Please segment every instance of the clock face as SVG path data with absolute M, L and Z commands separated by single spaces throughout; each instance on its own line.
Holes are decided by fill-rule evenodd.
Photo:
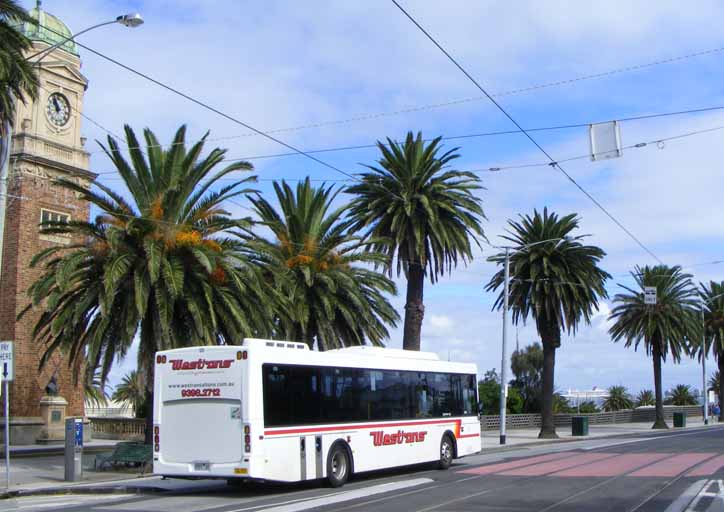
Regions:
M 51 123 L 57 127 L 62 127 L 66 125 L 70 118 L 70 105 L 66 97 L 59 93 L 52 93 L 49 97 L 46 111 L 48 118 L 51 122 Z

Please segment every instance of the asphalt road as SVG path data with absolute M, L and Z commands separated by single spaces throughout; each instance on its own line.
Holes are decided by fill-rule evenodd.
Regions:
M 316 484 L 290 485 L 251 485 L 238 488 L 217 484 L 204 488 L 202 483 L 162 495 L 97 495 L 21 498 L 0 503 L 0 510 L 77 510 L 99 512 L 154 511 L 187 512 L 293 512 L 311 510 L 323 512 L 342 511 L 499 511 L 504 512 L 527 511 L 649 511 L 682 512 L 724 511 L 724 427 L 711 427 L 707 429 L 683 432 L 649 433 L 641 436 L 560 444 L 470 457 L 460 460 L 446 472 L 423 466 L 358 476 L 341 489 L 329 489 Z

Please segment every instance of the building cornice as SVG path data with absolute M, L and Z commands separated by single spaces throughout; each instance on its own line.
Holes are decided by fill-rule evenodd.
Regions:
M 98 174 L 92 172 L 78 167 L 52 160 L 48 158 L 27 153 L 16 153 L 10 155 L 11 164 L 16 165 L 20 162 L 25 162 L 40 165 L 57 170 L 92 181 L 94 181 L 98 176 Z

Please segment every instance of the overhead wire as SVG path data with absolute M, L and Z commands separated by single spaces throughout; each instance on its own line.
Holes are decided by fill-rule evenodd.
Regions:
M 596 199 L 587 191 L 536 141 L 472 76 L 463 66 L 459 64 L 455 58 L 442 46 L 395 0 L 390 0 L 424 35 L 458 68 L 495 106 L 540 150 L 550 161 L 550 166 L 558 170 L 585 195 L 619 227 L 646 252 L 658 262 L 662 263 L 656 254 L 652 251 L 627 228 L 614 216 Z
M 724 125 L 717 125 L 717 126 L 675 134 L 670 136 L 650 138 L 621 147 L 620 151 L 636 149 L 642 149 L 656 145 L 658 149 L 662 149 L 661 145 L 667 142 L 682 139 L 712 132 L 724 130 Z M 496 173 L 504 171 L 531 168 L 546 167 L 551 166 L 551 161 L 545 162 L 534 162 L 518 164 L 503 165 L 483 167 L 465 170 L 466 172 L 479 173 Z M 603 157 L 609 154 L 612 154 L 620 150 L 612 150 L 593 154 L 589 153 L 576 155 L 557 160 L 557 163 L 564 163 L 581 160 L 590 160 L 592 156 Z M 358 180 L 344 179 L 312 179 L 312 181 L 347 182 Z M 95 173 L 102 176 L 117 174 L 117 171 L 112 170 L 110 171 L 100 171 Z M 277 181 L 282 178 L 276 179 L 272 178 L 266 179 L 259 179 L 259 181 Z M 286 178 L 289 180 L 294 180 L 294 178 Z
M 611 119 L 594 121 L 582 123 L 573 123 L 549 126 L 526 128 L 527 132 L 554 131 L 587 127 L 593 124 L 597 124 L 614 120 L 620 122 L 626 122 L 693 114 L 724 110 L 724 106 L 706 107 L 668 112 L 621 117 L 615 117 Z M 522 133 L 518 130 L 502 130 L 447 136 L 442 136 L 441 140 L 446 141 L 509 135 L 517 135 Z M 381 142 L 340 146 L 309 150 L 304 151 L 311 154 L 346 151 L 377 148 L 381 144 L 388 147 L 389 143 Z M 232 161 L 276 158 L 300 155 L 295 152 L 260 154 L 241 157 L 226 157 L 223 161 Z M 98 122 L 91 119 L 85 114 L 79 113 L 102 130 L 112 135 L 117 136 Z M 145 149 L 149 146 L 138 147 L 126 146 L 125 150 L 136 149 Z M 173 143 L 159 144 L 158 147 L 170 147 Z M 434 138 L 425 138 L 423 142 L 430 142 Z M 207 142 L 222 140 L 209 138 Z M 88 154 L 95 154 L 102 151 L 92 151 Z
M 625 66 L 602 72 L 583 75 L 574 78 L 558 80 L 490 94 L 494 97 L 500 97 L 513 95 L 585 81 L 648 68 L 660 65 L 723 52 L 724 47 L 719 47 L 668 58 L 655 60 L 647 63 Z M 290 132 L 338 125 L 423 111 L 436 109 L 485 100 L 487 96 L 476 96 L 431 104 L 411 107 L 385 112 L 362 114 L 345 119 L 317 122 L 290 127 L 278 128 L 265 131 L 270 134 Z M 258 134 L 252 132 L 209 139 L 209 142 L 251 137 Z M 77 43 L 81 47 L 88 49 L 87 47 Z
M 351 179 L 358 180 L 355 176 L 332 165 L 285 142 L 249 124 L 183 92 L 142 72 L 137 70 L 87 46 L 76 42 L 77 45 L 110 62 L 169 91 L 195 104 L 251 131 L 280 145 L 290 150 L 305 156 L 309 159 L 336 172 L 346 176 Z M 61 35 L 55 30 L 48 28 L 52 32 Z

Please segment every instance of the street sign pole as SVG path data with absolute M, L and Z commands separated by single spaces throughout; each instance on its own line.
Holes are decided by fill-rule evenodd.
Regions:
M 8 364 L 6 361 L 3 365 L 3 369 L 4 401 L 5 431 L 5 454 L 6 476 L 6 487 L 8 491 L 10 487 L 10 447 L 9 424 L 9 389 L 7 377 L 8 375 Z
M 4 431 L 5 453 L 6 479 L 6 486 L 9 491 L 10 485 L 10 444 L 9 421 L 9 387 L 8 383 L 14 379 L 14 366 L 13 341 L 0 341 L 0 361 L 2 364 L 2 370 L 1 374 L 3 388 L 5 432 Z

